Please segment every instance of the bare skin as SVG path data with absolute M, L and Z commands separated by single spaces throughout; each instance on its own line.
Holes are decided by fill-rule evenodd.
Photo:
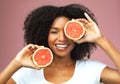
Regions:
M 44 73 L 46 80 L 50 81 L 48 82 L 52 82 L 55 84 L 61 84 L 61 83 L 69 80 L 72 76 L 74 72 L 75 66 L 75 61 L 73 61 L 70 57 L 70 52 L 73 48 L 74 46 L 74 42 L 72 42 L 65 36 L 63 31 L 64 25 L 70 19 L 68 19 L 64 17 L 59 17 L 57 18 L 56 18 L 52 25 L 53 29 L 51 28 L 48 39 L 48 42 L 50 42 L 49 47 L 54 51 L 56 51 L 57 52 L 54 52 L 54 59 L 51 65 L 47 67 L 44 68 Z M 119 62 L 120 57 L 120 53 L 113 45 L 100 31 L 98 27 L 94 21 L 85 13 L 87 20 L 83 19 L 75 19 L 83 23 L 86 29 L 86 31 L 85 35 L 82 39 L 75 41 L 75 42 L 79 43 L 77 44 L 84 42 L 94 42 L 106 52 L 113 62 L 116 65 L 117 69 L 114 69 L 107 67 L 102 71 L 101 77 L 101 81 L 106 84 L 120 84 L 120 60 Z M 36 49 L 40 47 L 40 46 L 35 45 L 32 44 L 28 45 L 20 51 L 17 55 L 5 69 L 0 75 L 0 84 L 15 84 L 14 80 L 11 77 L 14 73 L 15 72 L 22 67 L 27 67 L 32 68 L 39 69 L 41 68 L 36 67 L 33 63 L 31 59 L 31 57 L 33 53 Z M 54 47 L 56 47 L 50 43 L 55 43 L 55 44 L 59 43 L 67 44 L 71 45 L 66 48 L 67 52 L 68 53 L 62 52 L 63 53 L 59 52 L 65 49 L 63 48 L 57 48 L 61 50 L 57 51 Z M 63 26 L 57 26 L 55 25 L 59 23 L 63 22 L 61 25 Z M 51 36 L 53 37 L 54 35 L 54 39 L 50 38 Z M 57 35 L 52 34 L 55 32 L 56 34 Z M 61 53 L 62 55 L 59 54 Z M 10 68 L 11 70 L 8 69 Z M 68 72 L 69 69 L 69 74 Z M 50 73 L 53 72 L 55 73 Z M 57 27 L 57 31 L 56 29 Z M 52 78 L 51 76 L 52 74 Z M 58 21 L 60 22 L 57 22 Z M 55 30 L 54 29 L 55 27 Z M 67 61 L 69 62 L 66 62 Z

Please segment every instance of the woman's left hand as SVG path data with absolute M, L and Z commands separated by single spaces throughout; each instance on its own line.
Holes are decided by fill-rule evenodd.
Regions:
M 87 19 L 88 20 L 84 19 L 75 19 L 82 23 L 85 28 L 85 35 L 83 36 L 84 37 L 78 40 L 75 40 L 75 43 L 76 41 L 79 45 L 79 43 L 88 42 L 94 42 L 101 37 L 102 37 L 102 35 L 99 29 L 97 24 L 89 17 L 87 13 L 85 13 L 85 15 Z

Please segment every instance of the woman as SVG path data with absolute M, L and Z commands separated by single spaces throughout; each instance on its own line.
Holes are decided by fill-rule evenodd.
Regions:
M 25 36 L 24 34 L 26 44 L 27 44 L 17 55 L 5 69 L 0 75 L 0 84 L 50 84 L 54 83 L 55 84 L 99 84 L 102 82 L 106 84 L 120 84 L 120 53 L 99 30 L 97 22 L 96 22 L 94 14 L 87 8 L 82 5 L 75 4 L 71 4 L 69 5 L 60 7 L 52 6 L 44 6 L 36 9 L 29 14 L 24 24 Z M 44 45 L 45 47 L 49 47 L 52 51 L 54 56 L 53 62 L 48 66 L 43 68 L 39 68 L 33 64 L 31 58 L 35 50 L 39 48 Z M 79 40 L 73 41 L 67 38 L 64 33 L 64 27 L 66 23 L 67 22 L 72 19 L 75 19 L 83 24 L 85 28 L 86 32 L 83 38 Z M 92 51 L 96 48 L 96 44 L 104 50 L 109 56 L 117 67 L 117 69 L 113 69 L 104 64 L 97 61 L 89 60 L 90 59 L 85 60 L 84 57 L 88 57 L 89 58 Z

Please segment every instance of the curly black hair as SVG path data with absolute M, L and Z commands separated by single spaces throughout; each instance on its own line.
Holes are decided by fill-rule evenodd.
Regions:
M 74 19 L 79 18 L 83 18 L 87 19 L 86 18 L 84 15 L 85 11 L 97 24 L 97 22 L 94 15 L 88 8 L 83 5 L 77 4 L 68 4 L 70 5 L 62 6 L 55 6 L 49 5 L 43 6 L 33 10 L 27 17 L 24 23 L 24 39 L 27 45 L 28 44 L 33 44 L 42 45 L 48 47 L 49 47 L 48 44 L 48 37 L 49 31 L 53 22 L 57 17 L 64 16 L 70 19 L 70 20 L 74 18 Z M 74 48 L 71 53 L 71 58 L 74 60 L 80 60 L 85 58 L 83 57 L 87 57 L 90 58 L 91 52 L 92 51 L 95 49 L 96 49 L 96 47 L 95 43 L 87 42 L 83 42 L 85 43 L 78 44 L 76 43 Z

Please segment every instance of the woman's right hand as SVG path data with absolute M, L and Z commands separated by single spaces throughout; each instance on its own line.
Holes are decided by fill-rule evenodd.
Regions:
M 31 68 L 40 69 L 40 68 L 34 65 L 32 60 L 32 56 L 36 49 L 40 48 L 41 46 L 36 45 L 32 44 L 29 44 L 23 48 L 17 55 L 14 60 L 16 62 L 19 64 L 20 64 L 21 67 L 27 67 Z
M 44 46 L 33 45 L 35 44 L 30 44 L 26 46 L 16 55 L 16 56 L 8 65 L 0 74 L 0 84 L 12 84 L 10 83 L 15 84 L 15 83 L 11 78 L 11 77 L 19 68 L 23 67 L 27 67 L 36 69 L 40 69 L 40 68 L 34 65 L 32 60 L 32 56 L 36 49 L 41 48 L 39 47 L 43 47 Z

